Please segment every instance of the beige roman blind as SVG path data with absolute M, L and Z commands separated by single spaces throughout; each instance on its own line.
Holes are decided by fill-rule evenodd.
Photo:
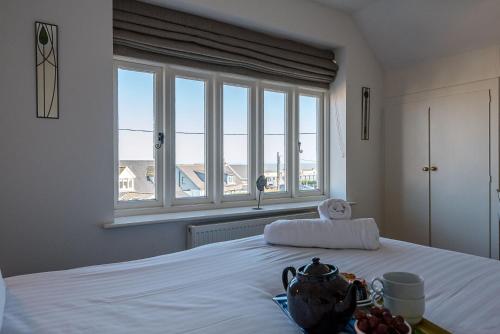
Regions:
M 260 78 L 319 87 L 327 87 L 335 78 L 338 69 L 333 52 L 290 40 L 277 37 L 206 18 L 133 0 L 113 0 L 113 39 L 115 55 L 126 56 L 211 70 L 245 75 Z

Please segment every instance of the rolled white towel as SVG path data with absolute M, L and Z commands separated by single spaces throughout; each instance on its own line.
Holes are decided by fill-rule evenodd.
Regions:
M 361 249 L 374 250 L 380 248 L 378 226 L 373 218 L 360 218 L 362 219 L 344 220 L 305 219 L 289 220 L 279 220 L 265 226 L 264 233 L 264 239 L 269 243 L 273 244 L 303 247 L 311 247 L 341 249 Z
M 321 219 L 333 219 L 346 220 L 351 219 L 351 207 L 349 203 L 343 200 L 339 199 L 328 199 L 321 202 L 318 206 L 318 212 Z

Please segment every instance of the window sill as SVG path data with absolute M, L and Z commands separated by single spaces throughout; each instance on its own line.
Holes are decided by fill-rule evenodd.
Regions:
M 313 201 L 276 204 L 266 205 L 260 210 L 255 210 L 253 206 L 202 210 L 186 212 L 177 212 L 167 213 L 116 217 L 113 222 L 103 224 L 103 228 L 108 229 L 164 223 L 176 223 L 181 222 L 185 223 L 214 222 L 221 222 L 239 219 L 248 219 L 262 217 L 277 216 L 281 214 L 289 214 L 316 211 L 318 205 L 321 201 L 317 200 Z M 355 205 L 355 202 L 348 202 L 352 205 Z
M 154 224 L 162 223 L 185 222 L 191 223 L 204 222 L 219 222 L 237 219 L 242 219 L 262 217 L 283 214 L 297 213 L 315 211 L 320 201 L 310 201 L 306 202 L 290 203 L 266 205 L 260 210 L 256 210 L 251 207 L 240 207 L 216 209 L 204 210 L 185 212 L 176 212 L 160 214 L 153 214 L 132 216 L 118 217 L 111 223 L 106 223 L 102 226 L 107 229 Z

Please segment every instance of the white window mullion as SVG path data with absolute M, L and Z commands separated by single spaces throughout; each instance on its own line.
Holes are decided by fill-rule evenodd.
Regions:
M 248 187 L 249 191 L 250 199 L 256 199 L 256 181 L 258 172 L 257 170 L 258 154 L 259 150 L 258 150 L 257 146 L 259 142 L 257 133 L 259 119 L 258 97 L 257 86 L 254 82 L 250 87 L 249 100 L 249 118 L 248 141 L 248 150 L 249 154 L 248 163 L 248 170 L 247 174 L 248 180 Z
M 322 151 L 323 153 L 321 167 L 322 165 L 322 173 L 323 183 L 322 181 L 323 189 L 322 194 L 329 197 L 330 191 L 330 174 L 329 176 L 330 153 L 329 149 L 330 145 L 326 144 L 330 142 L 330 130 L 329 132 L 330 123 L 329 102 L 330 95 L 327 93 L 325 93 L 323 99 L 323 106 L 322 113 L 323 117 L 322 138 L 320 142 L 322 146 Z
M 214 190 L 216 182 L 216 178 L 213 170 L 215 163 L 215 144 L 214 135 L 215 113 L 216 108 L 215 103 L 215 92 L 214 75 L 206 79 L 206 109 L 205 142 L 205 158 L 206 162 L 205 168 L 205 172 L 207 176 L 207 190 L 206 195 L 209 203 L 213 203 L 215 199 L 215 194 Z
M 299 194 L 299 150 L 298 146 L 299 138 L 299 121 L 298 103 L 299 95 L 296 89 L 293 89 L 292 110 L 292 125 L 291 123 L 292 130 L 291 143 L 290 147 L 293 159 L 292 160 L 292 189 L 293 191 L 292 196 L 295 197 Z
M 164 198 L 165 207 L 170 207 L 173 205 L 173 201 L 175 197 L 175 74 L 169 70 L 165 70 L 165 93 L 166 97 L 165 112 L 165 122 L 164 126 L 165 136 L 165 173 L 164 171 L 165 179 L 164 185 L 165 191 L 165 200 Z
M 155 111 L 154 129 L 155 133 L 156 145 L 160 145 L 159 138 L 160 133 L 165 134 L 164 125 L 164 112 L 165 108 L 164 93 L 164 68 L 158 68 L 155 77 L 155 91 L 154 95 Z M 156 189 L 157 199 L 158 203 L 164 204 L 165 191 L 166 187 L 164 185 L 164 173 L 165 167 L 164 159 L 166 151 L 165 138 L 164 137 L 160 147 L 154 147 L 155 159 L 155 170 L 154 181 Z
M 291 88 L 288 92 L 286 109 L 287 115 L 287 138 L 286 142 L 287 160 L 287 187 L 291 197 L 294 197 L 296 193 L 295 189 L 296 169 L 295 171 L 296 165 L 295 161 L 296 159 L 296 149 L 295 118 L 295 90 Z
M 214 188 L 214 202 L 216 205 L 220 205 L 222 201 L 223 191 L 223 150 L 222 129 L 223 123 L 222 100 L 222 82 L 217 74 L 212 80 L 214 87 L 214 123 L 213 127 L 214 135 L 214 142 L 215 144 L 213 150 L 214 154 L 213 171 L 215 185 Z
M 257 91 L 256 112 L 256 119 L 257 117 L 255 136 L 257 140 L 257 150 L 256 173 L 256 178 L 264 174 L 264 112 L 264 87 L 259 82 L 256 87 Z
M 113 123 L 113 131 L 114 165 L 114 202 L 116 207 L 118 206 L 119 194 L 119 176 L 119 148 L 118 139 L 119 135 L 118 114 L 118 69 L 119 67 L 118 62 L 114 62 L 113 67 L 113 99 L 114 103 L 113 108 L 113 114 L 114 118 Z
M 324 158 L 323 144 L 324 140 L 324 109 L 324 99 L 321 94 L 318 98 L 317 124 L 317 132 L 318 130 L 317 139 L 317 178 L 318 190 L 321 195 L 324 191 L 324 181 L 323 176 L 324 164 L 323 166 Z

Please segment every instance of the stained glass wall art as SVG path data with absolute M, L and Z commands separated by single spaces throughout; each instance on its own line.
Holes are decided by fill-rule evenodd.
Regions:
M 35 22 L 36 75 L 36 84 L 37 118 L 44 118 L 59 119 L 59 97 L 58 90 L 59 86 L 58 69 L 58 29 L 57 25 L 39 22 Z

